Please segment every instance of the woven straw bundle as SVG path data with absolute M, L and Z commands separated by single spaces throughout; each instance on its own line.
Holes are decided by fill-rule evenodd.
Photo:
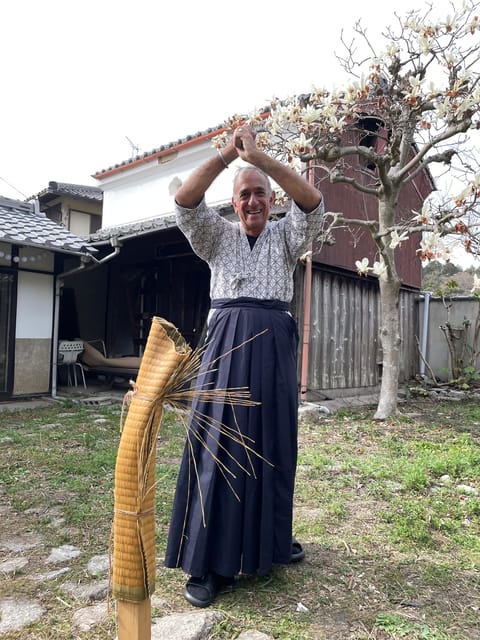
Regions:
M 130 395 L 130 402 L 120 441 L 115 470 L 113 541 L 113 567 L 112 594 L 116 599 L 139 603 L 148 598 L 155 590 L 155 527 L 154 516 L 155 494 L 155 461 L 157 436 L 161 417 L 165 390 L 172 386 L 172 381 L 182 368 L 191 353 L 191 349 L 175 327 L 163 318 L 153 317 L 152 323 L 134 390 Z

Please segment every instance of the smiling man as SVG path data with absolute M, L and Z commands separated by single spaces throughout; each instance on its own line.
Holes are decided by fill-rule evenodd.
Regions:
M 237 174 L 234 183 L 234 195 L 232 198 L 232 203 L 234 210 L 238 215 L 244 232 L 249 236 L 254 237 L 258 237 L 263 230 L 269 217 L 270 210 L 275 202 L 275 194 L 272 190 L 268 177 L 262 173 L 257 169 L 251 169 L 247 167 L 240 170 Z
M 298 258 L 320 230 L 323 208 L 321 193 L 290 168 L 271 158 L 256 146 L 254 133 L 248 126 L 241 126 L 235 130 L 228 146 L 193 172 L 176 193 L 176 213 L 178 226 L 187 237 L 195 253 L 209 264 L 211 275 L 210 289 L 211 305 L 207 330 L 207 340 L 197 385 L 209 389 L 247 388 L 257 406 L 233 406 L 229 403 L 193 401 L 188 434 L 176 489 L 165 561 L 166 567 L 181 567 L 190 577 L 185 585 L 184 596 L 195 607 L 209 606 L 221 590 L 233 584 L 238 574 L 267 574 L 274 565 L 300 561 L 305 553 L 292 534 L 292 512 L 297 453 L 298 390 L 296 368 L 298 333 L 289 306 L 293 296 L 293 274 Z M 219 174 L 238 156 L 248 164 L 239 169 L 234 179 L 232 205 L 240 221 L 231 223 L 205 204 L 205 192 Z M 276 200 L 269 179 L 274 180 L 292 199 L 291 209 L 280 221 L 269 221 L 270 211 Z

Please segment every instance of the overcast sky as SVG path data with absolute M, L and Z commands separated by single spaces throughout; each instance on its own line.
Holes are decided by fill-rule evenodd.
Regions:
M 123 0 L 4 0 L 0 12 L 2 35 L 0 42 L 2 99 L 0 125 L 0 195 L 23 200 L 46 188 L 49 181 L 95 184 L 91 174 L 130 158 L 133 145 L 143 152 L 219 124 L 232 115 L 263 107 L 274 94 L 281 97 L 308 92 L 313 85 L 333 88 L 342 72 L 334 54 L 342 52 L 340 37 L 342 27 L 351 34 L 351 26 L 360 18 L 373 37 L 393 22 L 396 7 L 403 16 L 408 9 L 419 6 L 418 2 L 338 0 L 328 5 L 318 0 L 296 0 L 286 3 L 275 0 L 202 0 L 139 0 L 127 2 Z M 438 0 L 435 6 L 449 6 L 448 0 Z

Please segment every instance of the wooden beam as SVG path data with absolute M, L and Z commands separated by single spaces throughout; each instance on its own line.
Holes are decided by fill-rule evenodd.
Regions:
M 118 640 L 151 640 L 151 601 L 149 598 L 139 603 L 117 600 L 117 612 Z

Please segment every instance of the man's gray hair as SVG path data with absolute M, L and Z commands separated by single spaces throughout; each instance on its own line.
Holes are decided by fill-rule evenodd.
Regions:
M 263 171 L 257 167 L 253 165 L 246 165 L 237 168 L 234 176 L 233 185 L 233 190 L 235 194 L 235 190 L 237 181 L 241 175 L 246 171 L 255 171 L 262 176 L 263 176 L 267 184 L 268 194 L 269 196 L 273 190 L 269 176 Z

